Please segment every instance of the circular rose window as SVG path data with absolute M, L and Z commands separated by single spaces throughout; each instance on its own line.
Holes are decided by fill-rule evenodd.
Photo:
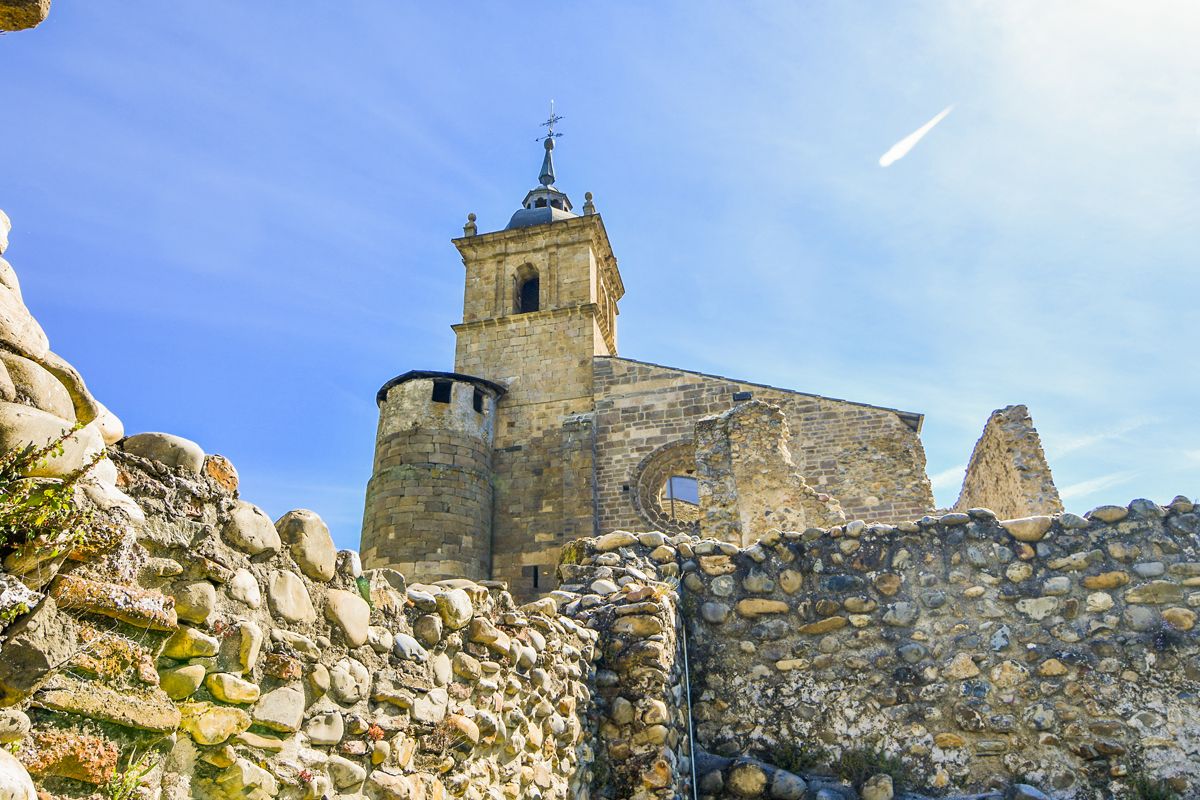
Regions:
M 639 513 L 654 529 L 667 533 L 697 533 L 699 526 L 699 507 L 698 484 L 696 477 L 695 444 L 690 440 L 681 440 L 658 449 L 646 457 L 638 466 L 635 481 L 637 490 L 634 497 Z

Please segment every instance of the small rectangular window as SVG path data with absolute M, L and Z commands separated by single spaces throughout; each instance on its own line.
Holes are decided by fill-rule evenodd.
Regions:
M 432 397 L 432 402 L 443 403 L 451 403 L 452 383 L 449 381 L 435 380 L 433 384 Z
M 535 589 L 539 588 L 539 570 L 538 566 L 526 566 L 521 569 L 524 577 L 530 578 L 531 582 L 531 587 Z
M 478 389 L 474 389 L 472 401 L 474 411 L 478 413 L 483 413 L 484 409 L 484 393 Z

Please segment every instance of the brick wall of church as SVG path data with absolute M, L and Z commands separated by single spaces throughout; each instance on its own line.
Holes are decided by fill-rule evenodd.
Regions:
M 880 523 L 916 519 L 933 509 L 932 491 L 925 472 L 925 454 L 917 433 L 893 411 L 811 395 L 802 394 L 615 357 L 597 357 L 594 368 L 596 410 L 599 529 L 604 532 L 616 529 L 644 530 L 647 526 L 635 504 L 639 466 L 657 450 L 693 436 L 694 423 L 702 417 L 723 412 L 734 406 L 734 392 L 753 392 L 753 397 L 782 407 L 792 433 L 791 452 L 806 482 L 820 492 L 828 493 L 839 500 L 848 518 Z

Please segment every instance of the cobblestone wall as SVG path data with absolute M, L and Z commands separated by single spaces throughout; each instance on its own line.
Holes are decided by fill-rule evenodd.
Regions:
M 166 800 L 193 798 L 308 798 L 362 796 L 385 798 L 583 797 L 590 751 L 585 733 L 594 634 L 556 615 L 554 603 L 519 609 L 500 586 L 461 580 L 413 586 L 391 569 L 360 571 L 356 553 L 335 551 L 327 529 L 313 512 L 293 511 L 274 522 L 230 491 L 227 471 L 173 467 L 129 453 L 114 453 L 125 489 L 147 514 L 114 548 L 59 558 L 57 572 L 43 562 L 18 576 L 43 597 L 7 629 L 0 653 L 0 725 L 40 787 L 59 797 L 85 797 L 129 771 L 151 770 L 142 781 Z M 6 560 L 5 582 L 13 579 L 20 558 Z
M 1057 513 L 1064 510 L 1038 435 L 1025 405 L 1014 405 L 993 412 L 972 452 L 959 498 L 955 505 L 955 510 L 983 507 L 991 509 L 1000 516 L 1013 518 L 1031 515 Z
M 805 764 L 811 786 L 849 759 L 895 757 L 905 765 L 911 791 L 984 791 L 1022 779 L 1063 798 L 1132 796 L 1134 781 L 1161 782 L 1188 798 L 1200 793 L 1200 677 L 1195 626 L 1200 600 L 1200 516 L 1191 501 L 1181 497 L 1164 507 L 1146 500 L 1095 509 L 1084 516 L 1065 514 L 1000 521 L 983 508 L 891 526 L 853 521 L 841 526 L 770 535 L 748 548 L 680 535 L 655 548 L 638 542 L 619 550 L 622 566 L 668 575 L 678 569 L 687 630 L 697 750 L 726 758 L 701 769 L 701 791 L 711 796 L 770 796 L 771 764 Z M 729 788 L 726 781 L 747 779 L 758 793 Z

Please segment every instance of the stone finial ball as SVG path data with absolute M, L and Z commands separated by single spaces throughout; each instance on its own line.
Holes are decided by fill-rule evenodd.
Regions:
M 468 213 L 467 218 L 469 222 L 475 222 L 476 220 L 476 214 L 474 213 Z

